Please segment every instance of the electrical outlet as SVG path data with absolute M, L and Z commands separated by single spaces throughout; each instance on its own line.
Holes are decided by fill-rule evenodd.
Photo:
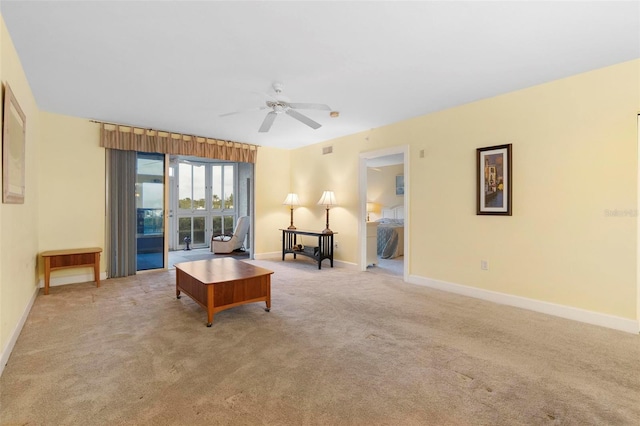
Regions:
M 488 270 L 488 262 L 485 260 L 481 260 L 481 269 L 484 270 Z
M 338 248 L 338 244 L 336 241 L 334 244 L 334 248 L 338 249 L 336 248 Z

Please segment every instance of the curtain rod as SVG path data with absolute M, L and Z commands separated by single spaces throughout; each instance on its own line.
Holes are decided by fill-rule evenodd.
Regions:
M 195 138 L 210 139 L 225 142 L 244 145 L 251 145 L 257 147 L 261 145 L 252 144 L 244 142 L 240 142 L 207 137 L 203 136 L 200 136 L 178 132 L 149 128 L 145 128 L 138 126 L 126 124 L 108 122 L 91 119 L 88 121 L 92 123 L 103 124 L 107 124 L 109 125 L 127 127 L 141 129 L 145 130 L 165 133 L 172 134 L 177 134 L 191 137 Z

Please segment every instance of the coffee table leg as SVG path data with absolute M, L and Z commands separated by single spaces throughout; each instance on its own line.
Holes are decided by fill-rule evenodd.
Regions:
M 266 305 L 265 312 L 270 312 L 271 305 L 271 301 L 270 282 L 270 275 L 267 275 L 266 278 L 266 302 L 265 300 Z
M 207 285 L 207 316 L 208 318 L 207 327 L 211 327 L 212 325 L 213 320 L 214 316 L 214 285 Z

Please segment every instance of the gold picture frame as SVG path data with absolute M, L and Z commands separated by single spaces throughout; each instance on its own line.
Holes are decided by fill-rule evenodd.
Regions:
M 23 204 L 25 197 L 25 140 L 26 118 L 15 96 L 8 83 L 4 83 L 4 87 L 2 147 L 3 181 L 3 203 L 12 204 Z

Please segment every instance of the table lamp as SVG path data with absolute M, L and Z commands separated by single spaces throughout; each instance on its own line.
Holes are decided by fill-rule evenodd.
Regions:
M 321 232 L 324 234 L 331 234 L 334 232 L 329 229 L 329 210 L 332 206 L 337 205 L 335 195 L 333 191 L 324 191 L 320 199 L 317 204 L 326 206 L 326 229 Z
M 371 202 L 367 202 L 366 204 L 366 208 L 367 214 L 366 221 L 369 222 L 370 220 L 370 213 L 376 211 L 376 207 L 375 203 Z
M 289 205 L 290 207 L 290 225 L 287 229 L 295 230 L 296 228 L 293 224 L 293 211 L 295 206 L 299 206 L 300 204 L 297 194 L 293 193 L 289 193 L 283 203 L 283 205 Z

